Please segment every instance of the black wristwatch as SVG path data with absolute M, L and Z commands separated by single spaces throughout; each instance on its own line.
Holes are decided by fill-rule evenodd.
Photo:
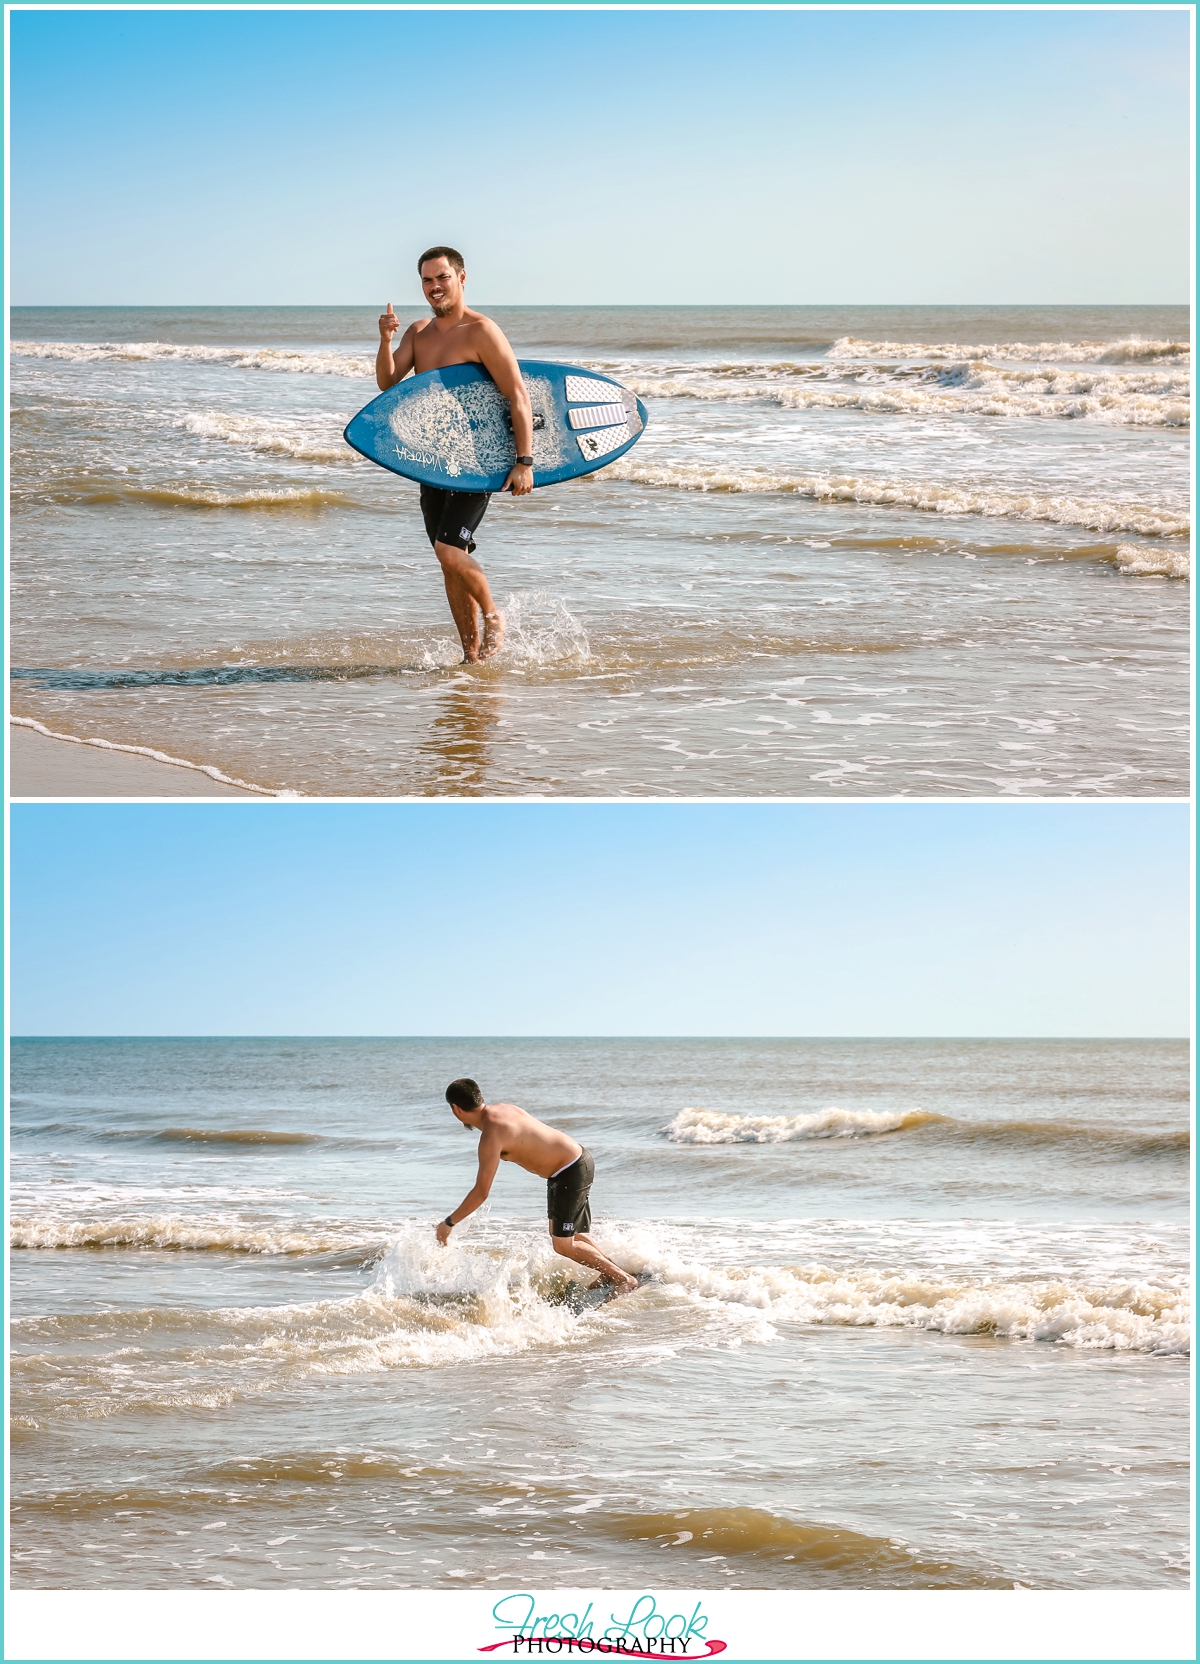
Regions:
M 454 1228 L 454 1223 L 449 1215 L 442 1221 L 446 1226 L 452 1229 Z
M 517 456 L 515 460 L 516 465 L 522 466 L 533 467 L 533 456 Z

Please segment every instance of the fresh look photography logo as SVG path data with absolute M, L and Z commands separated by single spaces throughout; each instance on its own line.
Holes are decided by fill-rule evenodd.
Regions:
M 538 1612 L 536 1598 L 530 1593 L 516 1593 L 501 1598 L 492 1609 L 496 1629 L 507 1632 L 503 1638 L 478 1648 L 479 1652 L 511 1651 L 513 1655 L 533 1656 L 602 1654 L 630 1658 L 709 1658 L 726 1650 L 727 1642 L 707 1637 L 708 1618 L 699 1602 L 690 1613 L 660 1608 L 653 1594 L 639 1594 L 626 1616 L 611 1612 L 602 1630 L 596 1632 L 601 1620 L 590 1601 L 583 1612 Z

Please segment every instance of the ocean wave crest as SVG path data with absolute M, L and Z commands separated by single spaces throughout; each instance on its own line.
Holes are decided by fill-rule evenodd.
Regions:
M 74 481 L 68 480 L 57 482 L 54 487 L 26 493 L 26 497 L 40 503 L 48 501 L 73 506 L 101 506 L 127 504 L 199 510 L 272 511 L 313 513 L 329 508 L 358 508 L 362 505 L 343 493 L 312 487 L 224 491 L 205 486 L 173 485 L 141 486 L 116 480 L 83 479 Z
M 142 1135 L 154 1141 L 171 1142 L 227 1143 L 238 1145 L 263 1146 L 285 1146 L 308 1145 L 324 1142 L 320 1135 L 314 1134 L 253 1129 L 237 1130 L 179 1127 L 156 1130 Z
M 768 1144 L 832 1138 L 855 1138 L 886 1134 L 944 1121 L 946 1117 L 919 1109 L 891 1112 L 849 1111 L 831 1107 L 815 1114 L 773 1117 L 729 1115 L 697 1108 L 687 1108 L 680 1111 L 664 1130 L 670 1141 L 681 1144 L 712 1145 L 747 1143 Z
M 559 1300 L 543 1298 L 563 1276 L 540 1270 L 554 1255 L 548 1239 L 518 1251 L 494 1254 L 458 1244 L 440 1248 L 430 1220 L 410 1225 L 390 1244 L 369 1288 L 353 1295 L 275 1306 L 100 1312 L 64 1324 L 58 1317 L 23 1323 L 17 1340 L 33 1348 L 12 1354 L 13 1391 L 32 1426 L 51 1420 L 104 1418 L 132 1410 L 162 1412 L 219 1407 L 314 1376 L 350 1376 L 416 1368 L 440 1368 L 585 1344 L 596 1324 L 578 1317 Z M 138 1222 L 139 1226 L 166 1225 L 158 1241 L 140 1240 L 137 1246 L 235 1246 L 250 1252 L 313 1251 L 321 1239 L 310 1234 L 297 1241 L 280 1232 L 242 1230 L 238 1242 L 218 1242 L 211 1226 L 201 1227 L 208 1240 L 198 1242 L 184 1220 Z M 112 1246 L 111 1236 L 94 1234 L 88 1245 Z M 135 1233 L 125 1221 L 123 1244 Z M 327 1251 L 347 1246 L 331 1238 Z
M 826 357 L 833 360 L 884 358 L 906 359 L 933 358 L 954 360 L 971 359 L 1080 363 L 1190 362 L 1190 343 L 1178 341 L 1146 341 L 1133 336 L 1116 342 L 1016 342 L 981 344 L 899 342 L 840 337 L 828 350 Z
M 1076 1349 L 1184 1355 L 1190 1354 L 1190 1298 L 1185 1291 L 1146 1283 L 1074 1284 L 1056 1280 L 1012 1282 L 956 1279 L 935 1280 L 923 1275 L 890 1275 L 869 1271 L 848 1273 L 819 1266 L 783 1270 L 730 1271 L 667 1265 L 659 1273 L 664 1281 L 693 1289 L 704 1298 L 746 1302 L 771 1318 L 827 1325 L 911 1328 L 947 1334 L 990 1334 L 1004 1339 L 1058 1343 Z
M 109 343 L 13 341 L 10 348 L 13 356 L 72 362 L 93 362 L 103 360 L 125 360 L 133 362 L 186 361 L 225 365 L 232 368 L 362 379 L 374 375 L 374 358 L 363 354 L 320 352 L 305 353 L 267 348 L 253 349 L 210 347 L 201 345 L 154 342 L 130 343 Z
M 1186 428 L 1190 423 L 1190 405 L 1184 397 L 1129 390 L 1116 385 L 1099 387 L 1089 392 L 1052 392 L 1051 385 L 1011 387 L 1000 378 L 979 374 L 973 388 L 964 384 L 959 392 L 948 378 L 937 391 L 905 383 L 867 384 L 857 380 L 851 388 L 826 385 L 787 386 L 774 383 L 736 385 L 707 383 L 700 380 L 627 378 L 626 385 L 642 398 L 690 398 L 710 402 L 764 401 L 785 409 L 859 410 L 867 414 L 921 416 L 975 415 L 1018 418 L 1085 419 L 1123 426 Z
M 947 1334 L 988 1334 L 1006 1340 L 1053 1343 L 1077 1349 L 1139 1352 L 1165 1356 L 1190 1354 L 1190 1291 L 1183 1279 L 1108 1280 L 1101 1271 L 1093 1277 L 1038 1274 L 1015 1278 L 880 1269 L 872 1266 L 832 1267 L 821 1264 L 780 1266 L 707 1264 L 687 1259 L 647 1226 L 602 1226 L 593 1232 L 602 1249 L 629 1271 L 649 1271 L 654 1279 L 641 1295 L 747 1309 L 758 1314 L 766 1329 L 747 1332 L 746 1339 L 770 1340 L 779 1321 L 833 1326 L 907 1328 Z
M 689 1107 L 679 1112 L 662 1131 L 674 1143 L 695 1145 L 780 1144 L 830 1138 L 861 1138 L 925 1128 L 933 1129 L 931 1136 L 961 1143 L 1037 1148 L 1057 1143 L 1080 1153 L 1132 1159 L 1186 1157 L 1190 1150 L 1190 1133 L 1186 1130 L 1150 1132 L 1038 1120 L 967 1121 L 915 1108 L 905 1111 L 849 1111 L 831 1106 L 814 1114 L 790 1116 L 742 1116 Z
M 1133 534 L 1151 537 L 1182 537 L 1190 532 L 1190 519 L 1178 510 L 1110 499 L 1086 499 L 911 481 L 818 475 L 783 475 L 750 470 L 723 470 L 700 465 L 642 461 L 629 453 L 605 469 L 605 476 L 640 484 L 705 492 L 788 494 L 824 501 L 904 508 L 947 515 L 973 514 L 991 518 L 1009 518 L 1073 526 L 1100 532 Z
M 1191 576 L 1191 558 L 1190 549 L 1176 550 L 1169 548 L 1149 548 L 1133 545 L 1120 545 L 1117 550 L 1116 563 L 1122 573 L 1137 576 L 1154 575 L 1177 579 L 1189 580 Z
M 1017 389 L 1052 398 L 1105 398 L 1133 395 L 1178 400 L 1186 405 L 1191 389 L 1190 365 L 1184 368 L 1159 367 L 1154 370 L 1119 371 L 1051 365 L 1031 367 L 997 366 L 978 359 L 899 370 L 894 366 L 881 367 L 880 374 L 950 388 L 960 387 L 968 390 Z M 868 369 L 858 375 L 871 374 Z
M 1011 1587 L 1011 1580 L 947 1561 L 923 1557 L 906 1544 L 824 1524 L 799 1522 L 753 1507 L 682 1508 L 668 1513 L 594 1514 L 591 1525 L 609 1535 L 650 1543 L 658 1550 L 677 1551 L 686 1559 L 701 1555 L 708 1559 L 734 1557 L 767 1562 L 778 1572 L 790 1561 L 807 1576 L 855 1579 L 854 1587 Z M 697 1566 L 695 1581 L 705 1581 Z
M 196 1219 L 185 1216 L 141 1216 L 70 1221 L 57 1217 L 14 1218 L 10 1221 L 9 1246 L 14 1249 L 100 1249 L 117 1248 L 274 1255 L 317 1254 L 345 1249 L 351 1243 L 348 1234 L 275 1225 L 250 1225 L 234 1221 Z

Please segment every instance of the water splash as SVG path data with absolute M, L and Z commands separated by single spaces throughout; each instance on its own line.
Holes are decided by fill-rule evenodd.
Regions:
M 503 662 L 512 665 L 541 665 L 568 660 L 586 661 L 590 656 L 588 639 L 583 625 L 568 609 L 561 599 L 543 589 L 511 593 L 502 604 L 506 626 L 505 640 L 502 652 Z

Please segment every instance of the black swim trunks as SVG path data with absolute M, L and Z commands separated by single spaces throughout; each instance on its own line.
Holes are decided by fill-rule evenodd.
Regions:
M 420 503 L 426 529 L 431 545 L 439 542 L 457 547 L 469 553 L 476 548 L 473 536 L 481 521 L 490 501 L 490 493 L 468 493 L 433 487 L 423 483 L 420 487 Z
M 583 1148 L 579 1157 L 566 1168 L 547 1180 L 547 1207 L 551 1233 L 555 1237 L 565 1237 L 589 1231 L 591 1224 L 589 1194 L 594 1175 L 594 1162 L 589 1152 Z

